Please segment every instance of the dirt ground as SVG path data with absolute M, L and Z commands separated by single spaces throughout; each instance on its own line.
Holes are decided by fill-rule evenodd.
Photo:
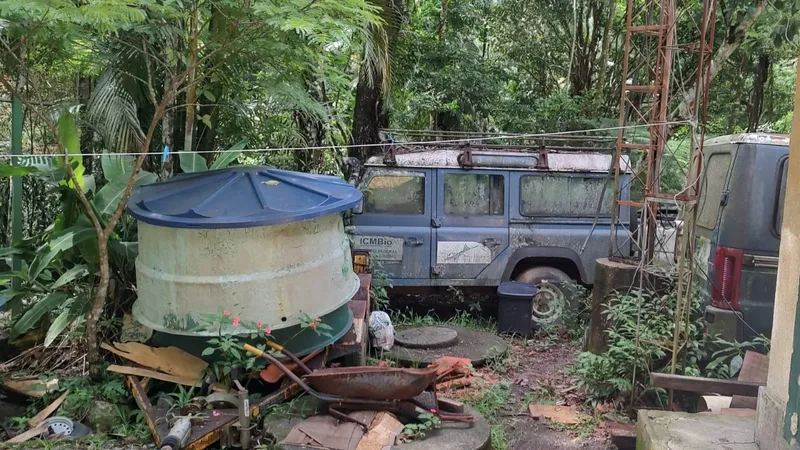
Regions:
M 533 338 L 529 340 L 509 339 L 510 355 L 500 366 L 479 368 L 477 372 L 481 378 L 490 382 L 508 382 L 510 386 L 506 403 L 496 415 L 496 425 L 502 426 L 506 450 L 561 449 L 566 450 L 577 449 L 606 450 L 617 449 L 603 431 L 602 418 L 583 404 L 583 396 L 573 384 L 566 370 L 580 350 L 578 345 L 568 342 L 565 338 L 555 341 L 548 338 Z M 584 423 L 570 426 L 538 420 L 531 417 L 528 410 L 529 403 L 553 404 L 567 406 L 587 414 L 590 419 Z M 466 398 L 470 395 L 468 391 L 449 395 Z M 475 386 L 473 390 L 486 389 Z

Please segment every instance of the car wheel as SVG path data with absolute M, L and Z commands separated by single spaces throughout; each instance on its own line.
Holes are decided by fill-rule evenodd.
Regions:
M 521 272 L 515 277 L 515 281 L 523 282 L 536 285 L 540 289 L 532 301 L 532 320 L 536 326 L 545 326 L 561 323 L 564 311 L 571 306 L 571 296 L 568 285 L 574 281 L 563 271 L 547 266 L 540 266 L 527 269 Z

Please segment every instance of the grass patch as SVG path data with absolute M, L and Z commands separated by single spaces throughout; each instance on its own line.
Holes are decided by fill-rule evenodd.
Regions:
M 505 434 L 505 429 L 498 414 L 507 403 L 510 395 L 510 384 L 507 382 L 500 382 L 483 391 L 475 398 L 466 402 L 475 408 L 489 423 L 491 432 L 491 442 L 493 450 L 505 450 L 508 445 L 508 440 Z
M 460 327 L 495 333 L 497 332 L 497 325 L 494 321 L 484 318 L 463 310 L 457 310 L 454 316 L 444 321 L 434 313 L 429 311 L 426 315 L 420 315 L 408 310 L 404 311 L 393 311 L 390 315 L 393 325 L 397 327 L 426 326 L 436 325 Z
M 551 385 L 547 385 L 545 386 L 540 386 L 532 390 L 525 393 L 524 398 L 525 409 L 527 412 L 528 405 L 532 404 L 547 405 L 557 405 L 557 396 Z
M 557 431 L 568 431 L 576 434 L 579 439 L 583 440 L 593 436 L 595 428 L 598 424 L 599 420 L 595 417 L 590 417 L 577 424 L 565 424 L 558 422 L 552 421 L 548 423 L 549 427 Z

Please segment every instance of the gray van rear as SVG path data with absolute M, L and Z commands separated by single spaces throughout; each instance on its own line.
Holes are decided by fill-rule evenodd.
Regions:
M 785 135 L 754 133 L 717 137 L 706 142 L 704 148 L 704 172 L 701 178 L 701 193 L 697 214 L 695 284 L 706 303 L 705 316 L 708 334 L 719 335 L 728 340 L 747 341 L 760 334 L 771 336 L 780 234 L 785 189 L 789 138 Z

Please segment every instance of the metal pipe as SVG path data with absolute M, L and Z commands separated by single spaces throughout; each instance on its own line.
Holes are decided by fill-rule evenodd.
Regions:
M 240 433 L 239 440 L 239 444 L 242 449 L 248 450 L 250 447 L 250 429 L 249 396 L 248 392 L 237 379 L 235 383 L 238 389 L 238 396 L 240 401 L 238 413 L 239 415 L 239 429 Z
M 267 345 L 274 350 L 278 351 L 290 358 L 293 362 L 299 366 L 306 374 L 311 374 L 312 372 L 297 356 L 287 350 L 282 346 L 273 341 L 267 341 Z

